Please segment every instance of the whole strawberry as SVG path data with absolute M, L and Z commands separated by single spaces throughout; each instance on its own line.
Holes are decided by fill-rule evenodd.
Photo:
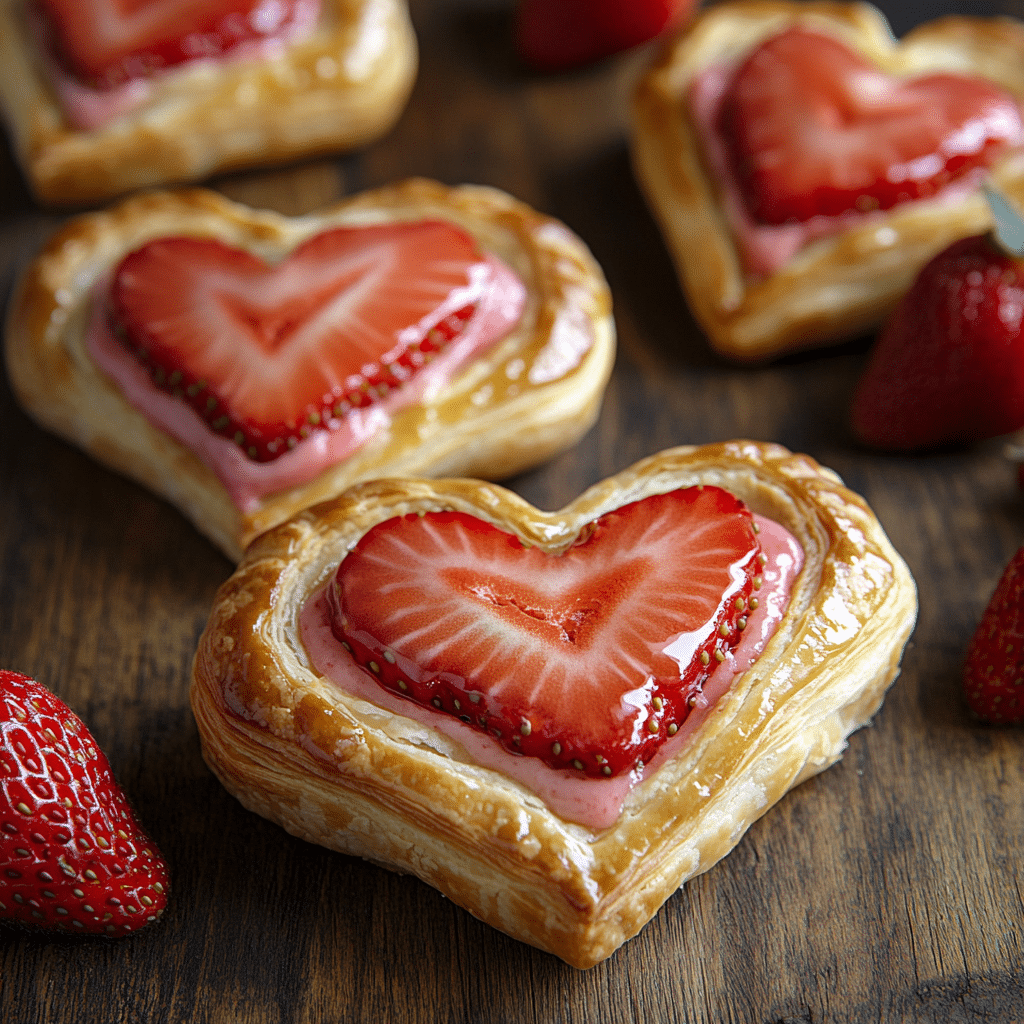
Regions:
M 697 0 L 521 0 L 516 10 L 514 27 L 516 48 L 524 60 L 536 69 L 549 71 L 562 70 L 594 62 L 646 42 L 684 22 L 692 12 Z
M 852 405 L 852 423 L 855 434 L 864 443 L 882 449 L 907 451 L 946 444 L 979 440 L 1005 434 L 1024 426 L 1024 340 L 1021 329 L 1024 316 L 1024 261 L 1009 254 L 987 235 L 962 239 L 948 247 L 925 266 L 881 333 L 857 388 Z
M 0 669 L 0 919 L 44 930 L 123 936 L 160 917 L 167 903 L 167 870 L 161 854 L 141 828 L 125 796 L 113 778 L 106 756 L 100 751 L 85 725 L 55 695 L 27 676 Z
M 964 690 L 968 705 L 982 720 L 995 724 L 1013 724 L 1024 721 L 1024 548 L 1020 548 L 1006 568 L 996 587 L 968 649 L 963 680 Z

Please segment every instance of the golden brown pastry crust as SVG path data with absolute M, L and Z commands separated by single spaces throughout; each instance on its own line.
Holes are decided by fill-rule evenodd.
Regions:
M 602 273 L 586 246 L 562 224 L 496 190 L 477 186 L 447 187 L 421 178 L 361 194 L 311 216 L 291 218 L 242 206 L 206 189 L 133 196 L 109 210 L 74 217 L 57 232 L 22 276 L 9 307 L 5 349 L 10 381 L 20 403 L 41 424 L 70 440 L 107 465 L 151 488 L 181 509 L 205 535 L 236 561 L 252 537 L 305 507 L 340 492 L 358 480 L 387 475 L 474 475 L 498 480 L 538 464 L 578 441 L 596 419 L 614 358 L 615 340 L 610 294 Z M 188 234 L 212 236 L 271 258 L 290 251 L 299 241 L 331 225 L 444 218 L 473 234 L 484 250 L 502 259 L 526 284 L 527 300 L 521 319 L 508 335 L 474 359 L 439 391 L 396 413 L 388 426 L 352 454 L 306 484 L 269 495 L 254 512 L 241 513 L 213 472 L 188 450 L 146 420 L 90 358 L 84 343 L 94 287 L 129 251 L 155 236 Z
M 31 187 L 41 201 L 56 205 L 92 205 L 134 189 L 198 180 L 218 172 L 355 148 L 380 137 L 391 128 L 403 110 L 415 78 L 418 60 L 416 41 L 405 0 L 324 0 L 320 25 L 311 37 L 290 44 L 271 60 L 255 56 L 230 59 L 213 66 L 184 65 L 154 81 L 152 95 L 142 106 L 93 131 L 69 127 L 50 85 L 24 12 L 24 0 L 0 0 L 0 103 L 18 160 Z
M 693 313 L 716 351 L 735 361 L 754 361 L 851 337 L 878 324 L 913 281 L 921 265 L 956 239 L 987 231 L 993 222 L 986 201 L 975 191 L 954 202 L 927 201 L 903 205 L 878 218 L 809 244 L 778 272 L 756 283 L 745 277 L 722 206 L 719 182 L 708 170 L 687 96 L 689 84 L 706 68 L 740 58 L 762 40 L 795 22 L 839 37 L 884 71 L 905 76 L 940 70 L 984 76 L 1024 103 L 1024 26 L 1009 19 L 944 18 L 920 26 L 897 43 L 880 13 L 869 4 L 782 0 L 741 0 L 713 5 L 667 45 L 641 79 L 633 96 L 631 149 L 636 176 L 665 239 Z M 991 170 L 994 185 L 1024 201 L 1024 163 L 1019 155 L 1005 158 Z
M 542 513 L 505 489 L 471 480 L 386 480 L 363 483 L 331 502 L 308 510 L 260 538 L 219 593 L 195 658 L 191 696 L 207 763 L 242 804 L 307 840 L 422 878 L 490 925 L 582 968 L 594 966 L 640 930 L 678 886 L 726 856 L 749 826 L 795 785 L 837 761 L 851 732 L 869 721 L 898 670 L 901 653 L 916 620 L 917 601 L 914 580 L 867 505 L 812 459 L 763 443 L 735 442 L 665 451 L 594 487 L 560 512 Z M 740 677 L 684 749 L 632 792 L 616 825 L 599 833 L 557 817 L 534 795 L 501 773 L 474 765 L 459 744 L 430 728 L 348 695 L 314 670 L 298 635 L 297 616 L 309 596 L 327 580 L 346 551 L 376 522 L 405 512 L 449 508 L 473 512 L 551 550 L 567 543 L 584 523 L 610 509 L 652 493 L 703 482 L 723 486 L 793 532 L 807 557 L 777 632 L 753 667 Z

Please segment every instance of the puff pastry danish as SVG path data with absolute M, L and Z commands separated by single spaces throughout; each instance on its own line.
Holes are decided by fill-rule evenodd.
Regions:
M 54 205 L 91 205 L 139 188 L 195 181 L 220 172 L 359 147 L 387 133 L 403 111 L 417 71 L 417 47 L 405 0 L 319 0 L 319 18 L 312 31 L 284 42 L 271 53 L 265 48 L 180 64 L 134 87 L 139 96 L 131 105 L 110 95 L 104 101 L 123 108 L 100 123 L 71 121 L 53 68 L 27 0 L 0 0 L 0 104 L 16 155 L 37 198 Z
M 593 425 L 610 372 L 615 346 L 610 294 L 600 269 L 583 243 L 563 225 L 496 190 L 475 186 L 448 187 L 420 178 L 361 194 L 311 216 L 292 218 L 239 205 L 205 189 L 131 197 L 109 210 L 81 215 L 64 224 L 23 274 L 9 305 L 5 353 L 15 397 L 40 423 L 172 502 L 230 557 L 236 560 L 254 535 L 361 479 L 389 475 L 471 474 L 497 480 L 537 464 L 574 443 Z M 106 319 L 111 276 L 126 256 L 173 237 L 220 254 L 228 246 L 249 266 L 259 257 L 273 269 L 337 231 L 379 233 L 388 256 L 389 236 L 419 226 L 481 255 L 470 267 L 478 311 L 441 356 L 412 373 L 408 347 L 386 382 L 361 377 L 366 408 L 325 412 L 318 435 L 270 463 L 255 463 L 227 439 L 212 434 L 185 403 L 156 390 L 112 334 Z M 234 308 L 230 294 L 204 317 L 221 317 Z M 274 309 L 251 314 L 275 331 Z M 305 344 L 301 337 L 280 347 L 284 359 Z M 269 392 L 285 391 L 271 361 Z M 291 275 L 300 301 L 306 288 L 304 272 Z M 342 303 L 361 301 L 361 285 L 342 295 Z M 399 271 L 390 273 L 391 284 L 419 281 Z M 240 345 L 239 366 L 252 353 Z M 188 248 L 182 262 L 194 265 Z M 174 285 L 161 289 L 173 299 Z
M 561 511 L 540 512 L 506 489 L 477 481 L 396 479 L 365 482 L 259 537 L 219 593 L 195 657 L 191 697 L 207 763 L 241 803 L 300 837 L 422 879 L 492 926 L 584 969 L 598 963 L 640 930 L 684 881 L 712 867 L 738 843 L 745 830 L 793 787 L 839 759 L 850 733 L 871 720 L 895 675 L 918 609 L 914 581 L 869 508 L 828 469 L 775 445 L 737 442 L 664 451 L 593 487 Z M 323 602 L 337 571 L 382 526 L 468 515 L 514 535 L 527 551 L 572 552 L 610 514 L 683 493 L 704 495 L 721 488 L 786 537 L 794 574 L 786 601 L 759 591 L 777 615 L 775 629 L 759 632 L 752 663 L 725 660 L 725 686 L 693 690 L 690 715 L 645 767 L 607 780 L 583 767 L 522 769 L 539 757 L 503 752 L 498 738 L 449 708 L 440 713 L 405 698 L 396 685 L 381 685 L 382 667 L 407 671 L 403 650 L 385 651 L 380 665 L 359 661 L 337 642 L 338 617 Z M 464 690 L 465 712 L 482 696 Z
M 987 231 L 992 214 L 977 189 L 977 174 L 932 195 L 828 222 L 819 216 L 798 245 L 788 223 L 779 225 L 773 234 L 751 221 L 736 190 L 736 170 L 725 155 L 715 116 L 730 75 L 762 43 L 794 27 L 837 41 L 878 70 L 901 81 L 939 73 L 978 77 L 1005 93 L 1008 109 L 1016 111 L 1024 96 L 1024 26 L 1009 19 L 946 18 L 923 24 L 897 42 L 880 13 L 868 4 L 780 0 L 741 0 L 711 6 L 666 45 L 638 83 L 633 99 L 631 149 L 636 177 L 662 232 L 691 308 L 715 350 L 734 361 L 755 361 L 852 337 L 879 324 L 925 262 L 958 238 Z M 1018 145 L 1003 150 L 988 169 L 994 183 L 1009 195 L 1024 198 L 1024 165 Z M 746 239 L 770 252 L 795 250 L 779 267 L 752 269 Z

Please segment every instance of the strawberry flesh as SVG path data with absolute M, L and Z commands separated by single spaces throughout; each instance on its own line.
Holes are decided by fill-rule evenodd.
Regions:
M 1004 253 L 988 236 L 976 236 L 956 242 L 925 265 L 881 332 L 854 394 L 851 413 L 854 432 L 863 443 L 881 449 L 906 451 L 996 437 L 1024 427 L 1024 261 Z
M 969 646 L 963 676 L 964 693 L 970 709 L 982 720 L 994 724 L 1017 724 L 1024 721 L 1024 548 L 1020 548 L 1006 567 L 995 589 Z
M 34 0 L 41 13 L 51 47 L 60 64 L 76 79 L 94 88 L 107 89 L 154 74 L 198 58 L 217 58 L 244 44 L 257 42 L 280 35 L 294 24 L 303 0 L 96 0 Z
M 716 487 L 692 487 L 646 498 L 609 512 L 588 525 L 565 551 L 553 554 L 523 544 L 518 537 L 463 511 L 442 511 L 398 516 L 372 527 L 342 561 L 328 591 L 333 633 L 382 687 L 440 713 L 452 715 L 489 734 L 509 752 L 537 758 L 554 769 L 573 769 L 598 779 L 618 776 L 648 762 L 685 720 L 705 680 L 739 641 L 762 562 L 752 517 L 740 500 Z
M 173 237 L 156 239 L 126 256 L 116 271 L 111 290 L 111 326 L 116 335 L 145 367 L 157 387 L 188 404 L 214 432 L 232 440 L 255 462 L 270 462 L 318 432 L 334 430 L 353 410 L 366 409 L 413 380 L 417 372 L 459 337 L 475 312 L 490 270 L 473 239 L 450 224 L 429 221 L 360 228 L 336 228 L 309 239 L 277 265 L 213 239 Z
M 887 210 L 903 202 L 931 197 L 947 185 L 990 163 L 1009 149 L 1024 144 L 1020 111 L 1012 98 L 982 78 L 940 73 L 909 79 L 899 79 L 879 71 L 837 39 L 794 26 L 766 40 L 741 63 L 721 103 L 718 122 L 741 194 L 754 221 L 774 225 L 807 221 L 814 217 Z
M 28 676 L 0 669 L 0 920 L 36 929 L 121 937 L 162 916 L 168 896 L 167 869 L 159 851 L 143 830 L 111 772 L 109 763 L 83 723 L 55 696 Z

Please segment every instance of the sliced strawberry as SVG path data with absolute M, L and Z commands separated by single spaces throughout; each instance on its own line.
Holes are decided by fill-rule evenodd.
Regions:
M 753 219 L 770 225 L 805 221 L 815 216 L 889 209 L 901 202 L 932 196 L 944 186 L 1024 142 L 1020 111 L 1012 98 L 984 79 L 950 74 L 936 74 L 905 80 L 882 73 L 833 37 L 794 26 L 765 41 L 742 62 L 723 97 L 718 124 L 733 164 L 736 179 Z
M 285 33 L 295 24 L 308 0 L 33 0 L 43 15 L 55 55 L 72 75 L 93 87 L 108 88 L 201 57 L 216 57 L 229 52 L 241 44 L 263 40 Z
M 279 264 L 269 265 L 252 254 L 211 239 L 172 237 L 158 239 L 127 255 L 116 272 L 111 292 L 113 330 L 150 370 L 155 385 L 189 403 L 215 432 L 234 439 L 254 461 L 271 461 L 317 430 L 330 430 L 354 408 L 368 407 L 409 379 L 464 330 L 489 279 L 489 267 L 473 239 L 449 223 L 426 221 L 330 230 L 307 240 Z
M 0 669 L 0 919 L 37 929 L 121 937 L 161 917 L 167 903 L 168 873 L 163 858 L 142 827 L 111 772 L 109 763 L 86 727 L 61 700 L 30 677 Z
M 559 555 L 526 546 L 515 536 L 466 513 L 450 511 L 396 517 L 371 528 L 341 563 L 329 591 L 334 633 L 382 686 L 421 704 L 458 717 L 491 734 L 509 751 L 539 758 L 553 768 L 573 768 L 595 777 L 615 776 L 648 761 L 686 718 L 692 700 L 716 665 L 738 641 L 761 554 L 750 513 L 735 497 L 715 487 L 693 487 L 643 499 L 602 515 Z

